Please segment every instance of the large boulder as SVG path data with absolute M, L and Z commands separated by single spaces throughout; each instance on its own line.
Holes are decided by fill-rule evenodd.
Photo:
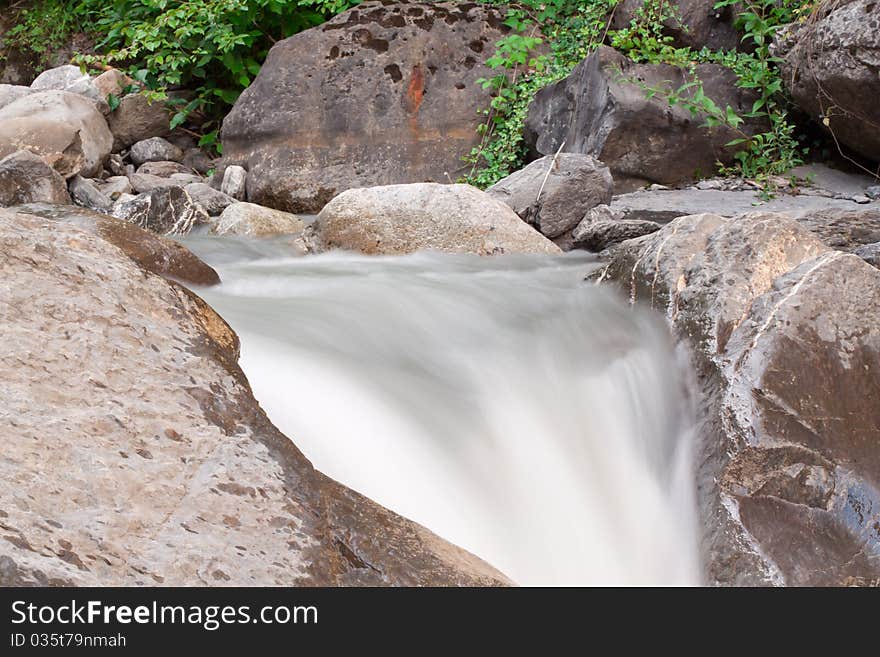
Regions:
M 673 45 L 680 47 L 690 47 L 698 50 L 705 47 L 715 50 L 737 50 L 741 45 L 742 35 L 734 26 L 738 8 L 731 6 L 716 8 L 716 0 L 672 0 L 668 2 L 658 3 L 647 0 L 622 0 L 615 6 L 611 23 L 613 29 L 627 28 L 633 20 L 644 22 L 652 19 L 658 4 L 671 15 L 663 22 L 664 32 L 673 39 Z M 648 11 L 639 16 L 646 8 Z
M 170 113 L 165 103 L 158 100 L 152 100 L 140 91 L 126 95 L 119 99 L 119 104 L 107 116 L 108 125 L 114 137 L 114 150 L 120 150 L 141 141 L 154 137 L 163 137 L 170 133 Z
M 476 130 L 492 97 L 477 81 L 495 74 L 484 63 L 506 31 L 503 10 L 471 2 L 366 2 L 314 28 L 275 44 L 254 83 L 243 93 L 224 122 L 222 131 L 224 160 L 248 169 L 248 201 L 296 213 L 316 212 L 339 192 L 356 187 L 425 181 L 454 182 L 467 170 L 462 158 L 480 141 Z
M 100 104 L 106 103 L 106 98 L 94 83 L 92 77 L 88 74 L 83 72 L 78 66 L 68 64 L 45 70 L 39 74 L 30 86 L 33 91 L 46 91 L 50 90 L 65 91 L 85 96 Z
M 132 162 L 136 165 L 143 165 L 144 163 L 159 162 L 179 162 L 183 157 L 183 150 L 162 137 L 151 137 L 132 144 L 130 155 Z
M 561 252 L 557 246 L 521 220 L 506 204 L 471 186 L 459 184 L 420 183 L 348 190 L 336 197 L 324 208 L 310 227 L 310 239 L 317 250 L 338 249 L 352 250 L 367 254 L 402 254 L 424 249 L 491 255 L 509 253 L 530 253 L 553 254 Z
M 880 450 L 880 331 L 874 319 L 880 311 L 880 272 L 855 256 L 830 249 L 794 220 L 781 214 L 754 213 L 731 218 L 708 214 L 681 217 L 654 234 L 621 244 L 609 265 L 595 276 L 598 280 L 617 282 L 631 299 L 664 311 L 677 336 L 689 345 L 701 389 L 698 486 L 707 574 L 714 584 L 838 585 L 876 582 L 880 576 L 880 562 L 871 557 L 880 551 Z
M 692 80 L 693 76 L 684 69 L 664 64 L 637 64 L 613 49 L 602 46 L 580 63 L 568 77 L 539 91 L 529 108 L 525 129 L 525 141 L 535 157 L 554 154 L 558 151 L 594 155 L 612 170 L 617 193 L 634 189 L 647 183 L 675 184 L 705 176 L 716 170 L 718 162 L 731 163 L 736 149 L 725 145 L 741 135 L 727 126 L 706 128 L 704 115 L 694 116 L 684 105 L 670 105 L 661 93 L 650 98 L 644 87 L 676 90 Z M 714 64 L 700 64 L 693 69 L 705 92 L 722 110 L 729 106 L 739 114 L 750 112 L 755 98 L 752 92 L 736 87 L 736 76 L 730 69 Z M 760 124 L 747 122 L 740 128 L 747 132 L 758 130 Z M 691 87 L 685 94 L 696 93 Z
M 114 245 L 76 226 L 23 214 L 0 212 L 0 307 L 17 309 L 4 317 L 0 425 L 0 493 L 4 538 L 0 543 L 0 585 L 176 586 L 417 585 L 495 585 L 509 583 L 503 575 L 477 558 L 317 472 L 289 438 L 277 431 L 259 407 L 238 364 L 238 338 L 214 311 L 190 291 L 142 269 Z
M 222 212 L 216 222 L 212 227 L 211 232 L 220 235 L 235 235 L 253 237 L 266 237 L 278 235 L 286 235 L 302 233 L 305 224 L 300 216 L 246 202 L 235 202 L 227 206 Z
M 611 200 L 613 183 L 609 169 L 591 156 L 572 153 L 563 153 L 556 156 L 547 156 L 533 162 L 487 189 L 487 193 L 509 205 L 522 219 L 537 227 L 541 233 L 550 238 L 557 238 L 570 231 L 579 224 L 589 210 L 601 204 L 606 204 Z
M 20 85 L 0 84 L 0 108 L 4 107 L 18 99 L 31 94 L 34 91 L 29 87 Z
M 220 280 L 217 272 L 178 242 L 143 229 L 123 220 L 81 208 L 40 203 L 24 205 L 14 209 L 18 212 L 72 225 L 98 236 L 117 247 L 143 269 L 167 279 L 193 285 L 208 286 L 218 284 Z
M 25 96 L 0 109 L 0 158 L 20 150 L 27 150 L 41 156 L 63 176 L 68 178 L 78 174 L 85 176 L 97 174 L 110 153 L 113 143 L 113 137 L 103 116 L 94 103 L 86 97 L 63 91 L 42 91 Z
M 838 141 L 863 156 L 880 162 L 880 105 L 876 101 L 880 91 L 880 77 L 877 72 L 880 65 L 880 5 L 874 0 L 845 0 L 831 3 L 823 3 L 814 18 L 802 23 L 793 23 L 782 34 L 775 45 L 782 58 L 781 66 L 782 78 L 796 104 L 810 116 L 827 127 Z
M 19 151 L 0 159 L 0 208 L 27 203 L 50 203 L 65 204 L 71 201 L 64 179 L 40 157 L 28 151 Z

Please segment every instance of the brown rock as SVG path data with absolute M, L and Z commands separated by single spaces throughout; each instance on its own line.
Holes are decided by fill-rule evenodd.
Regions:
M 309 229 L 309 239 L 317 250 L 339 249 L 352 250 L 371 255 L 409 253 L 424 249 L 485 255 L 512 253 L 559 254 L 559 248 L 520 219 L 510 207 L 476 188 L 466 185 L 442 185 L 434 183 L 422 183 L 347 190 L 335 198 L 323 209 Z
M 703 520 L 707 572 L 712 582 L 726 584 L 836 585 L 880 579 L 880 565 L 868 557 L 880 549 L 878 489 L 880 462 L 875 446 L 880 438 L 880 332 L 872 318 L 880 309 L 880 273 L 855 256 L 832 250 L 786 215 L 754 213 L 730 219 L 714 215 L 683 216 L 652 235 L 623 243 L 597 279 L 615 281 L 634 299 L 664 310 L 677 336 L 689 344 L 702 389 L 698 492 Z
M 132 93 L 121 98 L 119 106 L 108 115 L 107 121 L 114 138 L 114 152 L 129 147 L 137 142 L 154 137 L 166 136 L 170 131 L 170 115 L 168 109 L 162 101 L 152 101 L 142 93 Z
M 397 183 L 433 181 L 451 184 L 466 172 L 462 157 L 480 141 L 476 129 L 491 97 L 476 80 L 496 74 L 484 64 L 495 51 L 495 44 L 507 31 L 502 10 L 475 3 L 435 2 L 366 2 L 318 26 L 275 44 L 254 83 L 243 93 L 222 126 L 224 160 L 248 169 L 248 201 L 295 213 L 317 212 L 336 194 L 350 188 Z
M 6 540 L 0 541 L 0 585 L 213 585 L 219 571 L 226 585 L 499 585 L 509 580 L 485 563 L 315 471 L 291 441 L 268 422 L 236 363 L 235 336 L 210 307 L 185 289 L 144 271 L 108 242 L 73 225 L 0 212 L 0 281 L 16 281 L 16 285 L 0 285 L 0 306 L 17 308 L 3 323 L 5 347 L 0 356 L 4 377 L 0 434 L 4 447 L 0 496 Z
M 40 157 L 28 151 L 19 151 L 0 159 L 0 205 L 5 207 L 27 203 L 43 202 L 65 204 L 71 201 L 64 178 Z

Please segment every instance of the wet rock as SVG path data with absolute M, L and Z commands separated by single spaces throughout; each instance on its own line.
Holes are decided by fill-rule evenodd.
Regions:
M 141 165 L 147 162 L 172 161 L 179 162 L 183 157 L 183 150 L 160 137 L 152 137 L 137 142 L 131 146 L 130 156 L 132 161 L 135 165 Z
M 113 138 L 103 117 L 93 102 L 82 96 L 64 91 L 44 91 L 34 93 L 19 99 L 0 109 L 0 158 L 19 150 L 27 150 L 38 154 L 66 178 L 76 175 L 91 176 L 99 173 L 111 150 Z
M 33 91 L 30 87 L 18 85 L 0 84 L 0 108 L 4 107 L 18 99 L 31 94 Z
M 874 0 L 845 0 L 844 2 L 824 3 L 810 20 L 791 24 L 780 36 L 775 45 L 777 54 L 782 56 L 781 67 L 782 79 L 796 104 L 808 115 L 831 131 L 837 140 L 857 153 L 880 162 L 880 108 L 876 101 L 880 88 L 877 66 L 880 61 L 880 8 Z
M 247 172 L 241 167 L 236 165 L 232 165 L 226 167 L 223 173 L 220 191 L 226 195 L 238 200 L 242 200 L 246 198 L 246 186 Z
M 101 212 L 109 212 L 113 205 L 113 201 L 96 186 L 93 181 L 84 178 L 80 176 L 74 176 L 68 183 L 70 194 L 76 204 L 88 208 Z
M 204 209 L 194 201 L 185 190 L 179 187 L 165 187 L 141 194 L 131 200 L 118 202 L 113 206 L 112 215 L 148 230 L 165 235 L 185 235 L 196 225 L 207 223 L 210 219 Z
M 471 586 L 508 584 L 510 580 L 477 558 L 317 472 L 291 441 L 267 420 L 237 363 L 238 338 L 211 308 L 188 290 L 143 270 L 115 246 L 75 225 L 4 211 L 0 215 L 0 281 L 16 280 L 16 285 L 0 285 L 0 306 L 17 308 L 4 322 L 5 347 L 0 354 L 4 374 L 0 438 L 4 446 L 2 487 L 4 533 L 12 539 L 0 541 L 0 585 L 47 583 L 84 586 L 209 585 L 218 583 L 246 586 L 417 585 Z
M 28 203 L 44 202 L 65 204 L 71 202 L 64 179 L 40 157 L 28 151 L 18 151 L 0 160 L 0 205 L 5 207 Z
M 199 203 L 211 217 L 219 215 L 229 206 L 236 202 L 233 198 L 214 189 L 205 183 L 198 182 L 187 185 L 185 189 L 195 202 Z
M 167 279 L 199 286 L 211 286 L 219 283 L 220 279 L 216 271 L 193 254 L 178 242 L 143 229 L 120 219 L 81 208 L 43 204 L 30 204 L 15 208 L 17 212 L 23 213 L 70 224 L 98 236 L 117 247 L 142 268 Z
M 352 250 L 367 254 L 403 254 L 423 249 L 491 255 L 507 253 L 560 253 L 559 248 L 520 219 L 507 205 L 483 192 L 467 185 L 442 185 L 434 183 L 420 183 L 348 190 L 336 197 L 323 209 L 310 229 L 310 238 L 317 250 L 340 249 Z
M 666 5 L 673 10 L 673 16 L 664 22 L 664 33 L 673 39 L 672 44 L 678 47 L 689 47 L 698 50 L 705 47 L 715 50 L 735 50 L 741 47 L 742 34 L 734 27 L 736 17 L 743 9 L 736 7 L 715 8 L 716 0 L 674 0 Z M 615 7 L 611 26 L 615 29 L 627 28 L 636 17 L 638 13 L 646 4 L 646 0 L 623 0 Z
M 538 228 L 542 234 L 550 238 L 559 237 L 579 224 L 589 210 L 600 204 L 606 204 L 611 200 L 613 183 L 609 169 L 591 156 L 572 153 L 562 153 L 557 156 L 547 156 L 533 162 L 490 187 L 487 191 L 490 195 L 507 204 L 524 220 Z
M 616 282 L 631 299 L 664 310 L 676 335 L 689 345 L 700 383 L 702 401 L 698 485 L 707 573 L 711 582 L 721 584 L 837 585 L 878 580 L 880 565 L 868 556 L 880 550 L 878 487 L 880 480 L 880 457 L 874 446 L 880 438 L 876 400 L 880 395 L 880 333 L 872 318 L 880 309 L 880 273 L 855 256 L 830 249 L 794 220 L 781 214 L 753 213 L 733 218 L 707 214 L 682 217 L 652 235 L 623 243 L 597 279 Z
M 140 92 L 129 94 L 121 98 L 118 107 L 109 114 L 107 118 L 108 124 L 114 137 L 114 150 L 121 150 L 149 138 L 166 136 L 170 131 L 170 114 L 163 101 L 152 101 L 146 96 Z
M 302 219 L 296 215 L 245 202 L 234 202 L 224 209 L 212 228 L 212 232 L 219 235 L 237 235 L 253 237 L 263 237 L 301 233 L 305 225 Z
M 227 163 L 244 165 L 248 172 L 248 201 L 295 213 L 316 213 L 339 192 L 355 187 L 431 181 L 450 184 L 467 172 L 467 165 L 462 160 L 481 139 L 476 130 L 492 97 L 477 81 L 498 74 L 484 64 L 495 52 L 495 43 L 507 33 L 504 10 L 476 3 L 438 2 L 365 2 L 319 26 L 276 43 L 256 79 L 241 96 L 222 125 L 223 155 Z
M 694 116 L 682 105 L 671 106 L 660 95 L 649 98 L 643 87 L 678 89 L 693 78 L 685 69 L 663 64 L 638 64 L 604 45 L 578 65 L 568 77 L 539 91 L 529 109 L 525 127 L 525 142 L 535 156 L 553 155 L 564 145 L 563 151 L 593 155 L 611 169 L 617 192 L 630 191 L 646 183 L 675 184 L 700 178 L 716 170 L 718 162 L 731 163 L 736 149 L 725 145 L 740 135 L 726 126 L 706 129 L 703 116 Z M 706 94 L 722 108 L 729 106 L 741 115 L 750 111 L 755 98 L 752 93 L 736 86 L 736 76 L 731 70 L 715 64 L 699 64 L 695 70 Z M 759 130 L 763 125 L 747 121 L 741 128 L 747 132 Z

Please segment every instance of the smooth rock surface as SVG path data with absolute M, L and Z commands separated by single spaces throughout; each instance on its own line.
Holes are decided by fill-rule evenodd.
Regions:
M 76 204 L 88 208 L 101 212 L 109 212 L 113 205 L 113 201 L 99 189 L 92 180 L 86 179 L 80 176 L 75 176 L 68 182 L 68 187 L 72 198 Z
M 21 85 L 0 84 L 0 108 L 4 107 L 18 99 L 31 94 L 34 91 L 29 87 Z
M 236 165 L 231 165 L 224 168 L 220 189 L 222 193 L 237 200 L 244 200 L 246 197 L 247 172 L 243 167 Z
M 348 190 L 336 197 L 320 212 L 316 221 L 309 228 L 309 238 L 316 250 L 345 249 L 372 255 L 409 253 L 423 249 L 491 255 L 509 253 L 560 253 L 559 248 L 520 219 L 508 205 L 469 185 L 443 185 L 435 183 L 419 183 Z
M 154 137 L 164 137 L 170 132 L 170 114 L 164 103 L 160 101 L 152 101 L 141 93 L 131 93 L 121 98 L 119 106 L 108 115 L 107 119 L 109 127 L 114 137 L 114 150 L 120 150 L 141 141 Z
M 694 117 L 683 105 L 672 106 L 661 96 L 650 98 L 640 85 L 677 89 L 692 79 L 683 69 L 667 65 L 637 64 L 611 48 L 603 46 L 578 65 L 568 77 L 539 91 L 529 109 L 524 131 L 526 144 L 536 157 L 555 154 L 564 144 L 563 151 L 593 155 L 609 167 L 614 177 L 616 193 L 630 191 L 646 183 L 675 184 L 700 178 L 715 172 L 718 162 L 730 163 L 736 150 L 725 145 L 740 135 L 727 127 L 705 128 L 703 115 Z M 750 92 L 735 86 L 736 77 L 730 70 L 716 64 L 700 64 L 695 68 L 706 94 L 722 108 L 729 106 L 740 114 L 750 111 L 755 99 Z M 753 132 L 759 125 L 746 122 L 742 129 Z
M 236 202 L 229 205 L 222 212 L 216 222 L 212 227 L 211 232 L 220 235 L 236 235 L 252 237 L 265 237 L 277 235 L 301 234 L 305 225 L 303 220 L 296 215 L 245 202 Z
M 218 216 L 229 206 L 236 202 L 235 199 L 214 189 L 208 184 L 200 182 L 185 185 L 185 189 L 194 201 L 200 204 L 210 216 Z
M 537 227 L 541 233 L 550 238 L 558 237 L 576 227 L 582 220 L 588 211 L 600 204 L 607 204 L 612 198 L 613 181 L 608 168 L 591 156 L 573 153 L 561 153 L 557 156 L 546 156 L 531 163 L 487 189 L 487 193 L 510 206 L 523 220 Z
M 753 213 L 732 218 L 708 214 L 681 217 L 652 235 L 623 243 L 596 280 L 615 281 L 631 299 L 664 311 L 676 335 L 689 345 L 700 385 L 702 422 L 699 440 L 698 486 L 707 574 L 715 584 L 838 585 L 876 582 L 880 576 L 880 563 L 869 556 L 880 552 L 878 484 L 880 480 L 880 458 L 876 449 L 880 436 L 880 330 L 873 318 L 880 312 L 880 272 L 855 256 L 830 249 L 794 220 L 781 214 Z
M 279 42 L 272 49 L 259 74 L 224 121 L 222 131 L 224 160 L 231 164 L 243 164 L 248 171 L 248 201 L 296 213 L 316 213 L 339 192 L 356 187 L 430 181 L 450 184 L 461 177 L 469 166 L 461 160 L 481 140 L 476 129 L 492 97 L 476 80 L 498 74 L 484 64 L 495 53 L 495 43 L 506 34 L 505 11 L 472 2 L 365 2 L 321 25 Z
M 28 150 L 41 156 L 65 178 L 79 174 L 87 177 L 99 173 L 104 162 L 111 152 L 113 137 L 103 117 L 93 102 L 83 96 L 63 91 L 42 91 L 25 96 L 0 109 L 0 158 L 19 150 Z
M 0 466 L 0 496 L 5 540 L 0 541 L 0 585 L 156 586 L 259 585 L 499 585 L 509 581 L 484 562 L 318 473 L 296 447 L 266 419 L 237 364 L 238 339 L 225 322 L 194 294 L 140 268 L 115 246 L 78 227 L 36 217 L 0 211 L 0 309 L 16 309 L 5 313 L 0 367 L 7 373 L 0 383 L 0 433 L 5 451 Z
M 65 204 L 71 201 L 64 178 L 40 157 L 28 151 L 18 151 L 0 159 L 0 206 L 6 207 L 27 203 L 37 203 L 41 202 Z

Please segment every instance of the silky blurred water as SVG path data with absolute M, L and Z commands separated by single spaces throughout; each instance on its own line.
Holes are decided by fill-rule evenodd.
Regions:
M 242 340 L 242 366 L 268 416 L 321 471 L 478 555 L 523 585 L 630 584 L 699 584 L 691 462 L 692 414 L 684 370 L 661 318 L 632 308 L 621 297 L 582 281 L 596 263 L 587 255 L 478 257 L 432 253 L 395 257 L 370 257 L 341 253 L 296 257 L 286 242 L 191 236 L 183 241 L 219 271 L 223 284 L 199 292 L 234 328 Z

